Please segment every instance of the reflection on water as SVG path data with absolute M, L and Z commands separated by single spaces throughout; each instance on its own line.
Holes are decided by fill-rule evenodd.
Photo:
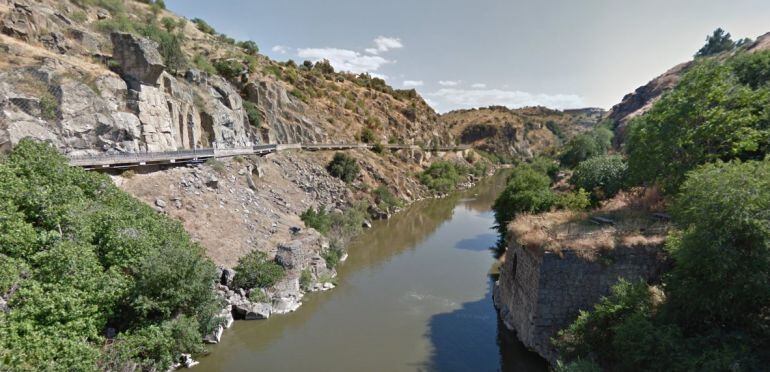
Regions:
M 381 221 L 354 241 L 349 248 L 350 256 L 340 269 L 339 286 L 331 292 L 307 295 L 302 307 L 294 313 L 273 317 L 267 321 L 238 322 L 224 334 L 223 342 L 211 348 L 211 354 L 201 359 L 200 371 L 284 371 L 413 371 L 417 370 L 464 371 L 545 371 L 544 362 L 526 351 L 500 324 L 491 302 L 491 280 L 488 275 L 494 260 L 489 250 L 495 244 L 496 236 L 490 228 L 494 222 L 489 207 L 503 186 L 504 174 L 485 181 L 474 189 L 442 199 L 420 202 L 387 221 Z

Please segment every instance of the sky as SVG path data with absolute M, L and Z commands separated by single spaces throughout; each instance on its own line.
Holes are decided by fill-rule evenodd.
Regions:
M 705 43 L 705 37 L 718 27 L 726 29 L 735 39 L 758 36 L 770 31 L 770 0 L 374 0 L 165 0 L 169 9 L 188 18 L 202 17 L 218 31 L 240 40 L 254 40 L 262 53 L 281 61 L 292 59 L 296 61 L 328 59 L 336 69 L 382 77 L 395 88 L 415 88 L 438 112 L 491 105 L 504 105 L 512 108 L 539 105 L 560 109 L 587 107 L 609 108 L 620 101 L 622 97 L 677 64 L 688 60 Z

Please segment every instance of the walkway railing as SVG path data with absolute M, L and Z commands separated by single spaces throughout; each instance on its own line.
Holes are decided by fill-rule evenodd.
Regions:
M 360 149 L 371 149 L 374 145 L 362 143 L 323 144 L 309 143 L 307 144 L 265 144 L 236 148 L 204 148 L 185 150 L 156 152 L 110 154 L 78 155 L 68 155 L 70 165 L 84 167 L 90 169 L 115 167 L 120 168 L 156 164 L 172 164 L 177 163 L 200 162 L 212 158 L 216 158 L 251 155 L 263 155 L 280 151 L 296 149 L 296 150 L 317 151 Z M 417 145 L 389 144 L 383 144 L 383 148 L 394 150 L 401 149 L 422 149 L 426 151 L 460 151 L 469 149 L 469 145 L 429 147 L 421 147 Z

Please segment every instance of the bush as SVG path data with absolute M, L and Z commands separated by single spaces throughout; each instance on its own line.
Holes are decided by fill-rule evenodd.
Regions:
M 110 19 L 99 21 L 96 28 L 104 32 L 116 32 L 114 31 L 127 32 L 146 37 L 158 43 L 158 50 L 164 60 L 165 65 L 172 71 L 177 71 L 182 70 L 187 67 L 187 61 L 182 48 L 185 39 L 182 33 L 172 33 L 166 30 L 153 19 L 149 22 L 138 22 L 131 19 L 122 13 Z
M 259 49 L 257 45 L 254 41 L 249 40 L 247 41 L 242 41 L 237 43 L 237 47 L 238 46 L 244 50 L 247 54 L 252 55 L 257 55 L 259 51 Z
M 615 155 L 604 155 L 591 158 L 580 163 L 576 168 L 570 180 L 571 184 L 577 188 L 589 191 L 594 202 L 610 198 L 616 194 L 623 188 L 627 176 L 628 166 L 621 156 Z
M 235 79 L 241 76 L 246 70 L 243 63 L 239 60 L 235 59 L 216 60 L 213 65 L 216 70 L 218 74 L 228 79 Z
M 324 251 L 321 255 L 324 259 L 326 263 L 327 269 L 332 269 L 336 268 L 340 261 L 344 253 L 341 249 L 335 248 L 331 248 Z
M 198 54 L 193 57 L 193 63 L 195 67 L 208 74 L 213 75 L 217 74 L 217 70 L 214 66 L 209 60 L 209 59 L 202 55 Z
M 507 224 L 514 219 L 517 214 L 524 212 L 534 213 L 546 211 L 552 207 L 556 201 L 556 196 L 550 188 L 551 179 L 545 174 L 541 173 L 529 166 L 525 165 L 514 169 L 508 179 L 506 187 L 494 202 L 493 208 L 498 231 L 503 237 L 507 232 Z
M 566 144 L 559 159 L 562 165 L 572 168 L 579 163 L 592 157 L 605 154 L 612 145 L 613 132 L 601 125 L 590 132 L 577 135 Z
M 59 103 L 53 95 L 45 91 L 40 97 L 40 103 L 41 117 L 46 120 L 51 121 L 58 119 Z
M 554 160 L 550 158 L 543 156 L 537 156 L 530 161 L 529 165 L 535 170 L 541 173 L 548 175 L 551 179 L 555 179 L 559 170 L 559 164 Z
M 302 220 L 308 228 L 313 228 L 322 234 L 326 235 L 329 231 L 331 227 L 331 219 L 326 211 L 322 207 L 317 210 L 310 207 L 300 215 L 301 220 Z
M 243 101 L 243 106 L 246 112 L 249 122 L 252 126 L 257 128 L 260 126 L 261 118 L 261 114 L 256 104 L 252 102 L 248 101 Z
M 770 150 L 770 131 L 767 124 L 766 109 L 770 104 L 770 96 L 764 69 L 770 56 L 770 51 L 736 56 L 724 63 L 713 60 L 700 61 L 684 74 L 675 88 L 663 97 L 644 115 L 632 121 L 626 145 L 631 180 L 636 184 L 656 182 L 661 184 L 664 192 L 674 194 L 685 178 L 685 174 L 699 165 L 719 160 L 728 161 L 733 159 L 750 160 L 761 160 Z
M 301 271 L 301 272 L 299 280 L 300 287 L 303 291 L 307 291 L 310 287 L 312 284 L 313 278 L 311 272 L 307 269 L 305 269 Z
M 372 151 L 375 153 L 380 154 L 384 153 L 385 149 L 384 145 L 383 145 L 380 143 L 375 143 L 372 147 Z
M 107 176 L 73 167 L 52 147 L 23 139 L 7 158 L 0 160 L 0 285 L 5 288 L 10 283 L 20 283 L 19 290 L 8 298 L 10 313 L 0 312 L 0 359 L 5 370 L 98 370 L 100 361 L 109 359 L 103 332 L 108 325 L 119 330 L 118 340 L 159 325 L 174 330 L 185 328 L 185 332 L 154 332 L 140 343 L 154 352 L 143 355 L 132 352 L 125 357 L 163 371 L 180 352 L 196 352 L 200 350 L 200 336 L 219 304 L 211 288 L 215 274 L 215 267 L 203 254 L 202 248 L 192 242 L 180 224 L 164 217 L 114 186 Z M 151 345 L 172 345 L 157 348 Z
M 216 35 L 216 30 L 206 22 L 202 19 L 198 18 L 194 18 L 192 21 L 197 27 L 199 30 L 207 34 L 214 35 Z
M 364 128 L 361 132 L 360 137 L 359 135 L 360 139 L 363 143 L 371 143 L 375 141 L 375 135 L 371 128 Z
M 462 179 L 462 175 L 466 173 L 466 169 L 454 163 L 446 161 L 438 161 L 433 163 L 419 175 L 420 182 L 433 191 L 442 193 L 446 193 L 452 191 Z
M 354 158 L 344 153 L 337 152 L 327 166 L 327 171 L 333 176 L 342 180 L 347 183 L 351 182 L 356 178 L 357 178 L 360 172 L 360 168 Z
M 384 185 L 380 185 L 375 189 L 373 193 L 375 201 L 379 208 L 390 213 L 391 209 L 399 207 L 401 204 L 400 200 L 392 194 L 388 188 Z
M 556 196 L 555 205 L 557 208 L 569 210 L 578 211 L 584 210 L 590 206 L 591 204 L 590 194 L 583 189 L 581 188 L 573 192 L 560 193 Z
M 285 276 L 285 271 L 283 267 L 277 263 L 267 259 L 267 253 L 255 250 L 237 260 L 239 264 L 234 268 L 236 274 L 233 280 L 233 285 L 237 288 L 242 288 L 247 289 L 271 287 Z

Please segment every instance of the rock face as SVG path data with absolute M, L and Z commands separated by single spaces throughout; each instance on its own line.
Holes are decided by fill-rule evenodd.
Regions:
M 604 254 L 604 260 L 587 260 L 572 250 L 562 250 L 560 255 L 551 251 L 537 252 L 521 246 L 511 245 L 507 250 L 500 277 L 494 288 L 493 296 L 495 304 L 507 328 L 515 331 L 519 340 L 545 358 L 552 364 L 556 363 L 557 353 L 549 340 L 560 330 L 564 328 L 577 318 L 579 310 L 589 310 L 603 296 L 609 294 L 610 289 L 621 277 L 631 281 L 641 279 L 649 282 L 657 279 L 663 267 L 662 246 L 636 247 L 618 247 Z
M 158 47 L 157 43 L 148 39 L 135 36 L 128 33 L 120 33 L 116 32 L 111 34 L 111 38 L 113 45 L 113 59 L 120 65 L 125 77 L 135 80 L 141 84 L 153 85 L 157 83 L 158 79 L 165 69 L 163 59 L 157 49 Z

